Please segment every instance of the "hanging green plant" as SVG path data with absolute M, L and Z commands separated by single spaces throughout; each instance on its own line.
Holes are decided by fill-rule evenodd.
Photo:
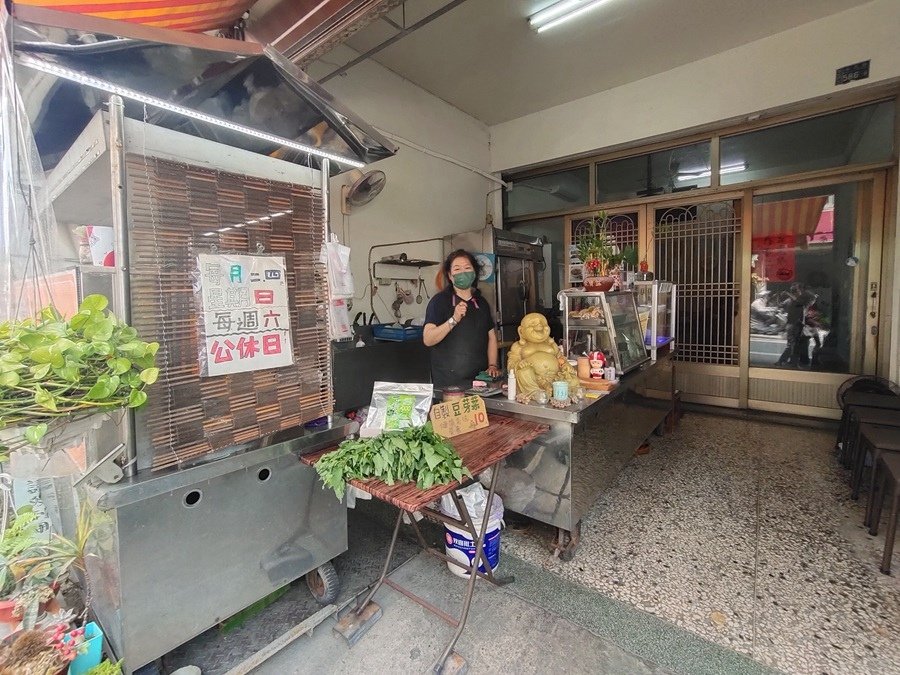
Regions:
M 30 444 L 37 445 L 53 423 L 71 416 L 111 410 L 124 407 L 137 408 L 147 401 L 146 387 L 154 383 L 160 374 L 154 359 L 160 344 L 140 341 L 135 329 L 120 321 L 107 310 L 108 299 L 101 295 L 91 295 L 84 299 L 75 315 L 67 321 L 52 307 L 44 308 L 37 318 L 0 323 L 0 429 L 25 425 L 24 437 Z

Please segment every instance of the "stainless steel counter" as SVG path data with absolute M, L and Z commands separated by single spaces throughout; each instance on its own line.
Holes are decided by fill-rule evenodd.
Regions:
M 674 389 L 674 364 L 670 354 L 623 377 L 616 389 L 598 399 L 587 399 L 566 409 L 556 409 L 548 405 L 524 404 L 497 398 L 487 398 L 484 402 L 489 413 L 550 423 L 550 430 L 505 461 L 498 488 L 506 508 L 561 529 L 562 555 L 571 554 L 565 543 L 576 545 L 580 520 L 639 447 L 666 419 L 673 409 Z
M 504 415 L 528 417 L 551 422 L 556 421 L 577 424 L 580 420 L 583 412 L 599 404 L 611 394 L 606 395 L 596 399 L 585 399 L 576 404 L 563 409 L 554 408 L 548 404 L 542 405 L 533 403 L 525 404 L 503 398 L 493 397 L 485 399 L 485 405 L 488 411 Z
M 302 464 L 297 457 L 338 442 L 358 429 L 358 424 L 335 417 L 327 428 L 313 430 L 295 429 L 260 440 L 244 451 L 180 471 L 143 475 L 112 485 L 79 487 L 78 498 L 94 505 L 95 536 L 87 565 L 94 591 L 92 607 L 117 658 L 124 659 L 124 672 L 128 674 L 347 550 L 346 507 L 331 491 L 323 490 L 314 469 Z

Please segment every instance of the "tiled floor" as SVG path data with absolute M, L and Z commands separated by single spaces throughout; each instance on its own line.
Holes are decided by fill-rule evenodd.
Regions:
M 885 534 L 873 540 L 861 526 L 863 505 L 849 501 L 846 477 L 832 455 L 833 435 L 828 432 L 690 413 L 684 417 L 678 430 L 669 437 L 652 439 L 652 453 L 633 458 L 614 485 L 583 519 L 582 544 L 574 560 L 566 564 L 548 555 L 551 530 L 540 525 L 503 534 L 502 549 L 558 575 L 649 612 L 782 671 L 793 673 L 900 673 L 900 553 L 891 578 L 877 571 Z

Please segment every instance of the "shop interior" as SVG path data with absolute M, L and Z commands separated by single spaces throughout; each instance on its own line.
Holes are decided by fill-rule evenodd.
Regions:
M 900 673 L 900 562 L 893 556 L 900 512 L 900 93 L 899 4 L 892 0 L 785 0 L 760 11 L 736 0 L 674 4 L 660 0 L 280 0 L 143 3 L 24 0 L 3 6 L 0 321 L 0 673 L 415 673 Z

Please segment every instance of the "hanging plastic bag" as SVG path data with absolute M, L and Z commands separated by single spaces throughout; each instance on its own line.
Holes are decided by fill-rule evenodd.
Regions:
M 330 293 L 332 297 L 352 297 L 354 293 L 354 283 L 350 265 L 350 248 L 339 243 L 336 236 L 331 234 L 332 241 L 326 243 L 324 251 L 329 278 Z
M 470 517 L 478 527 L 486 511 L 488 492 L 480 483 L 476 482 L 457 491 L 462 500 Z M 461 518 L 451 494 L 446 494 L 441 497 L 440 512 L 454 518 Z M 495 493 L 491 503 L 490 516 L 492 520 L 502 521 L 504 512 L 503 500 Z
M 353 333 L 351 328 L 347 303 L 346 299 L 342 298 L 333 298 L 329 304 L 329 326 L 332 340 L 338 340 L 349 339 L 353 337 Z
M 5 2 L 0 4 L 0 58 L 0 167 L 0 321 L 30 317 L 45 305 L 53 304 L 52 289 L 45 279 L 51 270 L 51 251 L 54 240 L 50 233 L 56 232 L 56 223 L 39 154 L 23 101 L 17 88 L 13 70 L 12 40 L 8 38 L 11 28 Z

